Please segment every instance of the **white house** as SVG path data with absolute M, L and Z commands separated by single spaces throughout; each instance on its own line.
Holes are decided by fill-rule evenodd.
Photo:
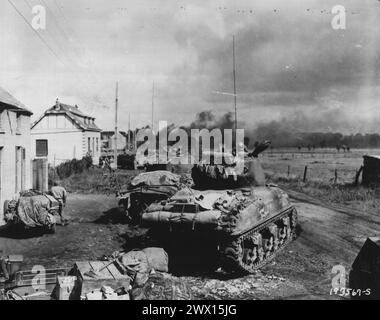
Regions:
M 37 158 L 47 158 L 49 163 L 54 166 L 65 161 L 76 159 L 81 159 L 87 155 L 91 155 L 93 159 L 93 164 L 98 164 L 101 150 L 100 130 L 95 123 L 95 118 L 91 116 L 83 114 L 76 105 L 72 106 L 61 103 L 57 99 L 56 104 L 47 110 L 37 121 L 33 123 L 31 131 L 32 145 L 32 157 Z
M 101 136 L 103 151 L 107 151 L 111 150 L 112 151 L 114 150 L 115 142 L 115 132 L 113 131 L 101 131 Z M 123 151 L 129 148 L 127 144 L 128 140 L 128 135 L 126 132 L 122 131 L 118 131 L 117 140 L 117 150 L 119 151 Z M 130 137 L 132 136 L 130 133 Z
M 25 106 L 0 87 L 0 225 L 4 223 L 3 215 L 4 201 L 17 198 L 20 191 L 31 189 L 31 172 L 30 149 L 30 118 L 32 114 Z

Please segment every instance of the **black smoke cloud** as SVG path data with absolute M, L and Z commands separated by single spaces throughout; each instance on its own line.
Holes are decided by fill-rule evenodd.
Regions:
M 205 128 L 211 130 L 215 128 L 226 129 L 233 129 L 234 127 L 234 120 L 232 112 L 225 113 L 225 114 L 220 117 L 216 117 L 213 113 L 212 111 L 202 111 L 196 115 L 196 119 L 186 128 L 189 129 L 201 129 Z
M 379 106 L 380 93 L 377 89 L 380 85 L 380 37 L 380 17 L 377 13 L 380 9 L 380 4 L 376 7 L 365 4 L 358 6 L 352 1 L 343 1 L 347 11 L 347 30 L 333 30 L 331 26 L 331 8 L 337 3 L 333 1 L 324 1 L 319 4 L 314 2 L 310 11 L 306 10 L 308 4 L 299 8 L 292 7 L 288 10 L 279 10 L 275 14 L 273 10 L 261 11 L 253 10 L 253 14 L 239 17 L 237 13 L 227 13 L 222 17 L 226 27 L 225 34 L 220 34 L 206 23 L 192 27 L 179 28 L 174 37 L 178 45 L 193 53 L 192 66 L 185 64 L 173 70 L 169 87 L 161 89 L 165 97 L 197 97 L 196 103 L 187 106 L 199 112 L 203 109 L 212 109 L 214 114 L 222 114 L 227 110 L 232 110 L 232 97 L 215 92 L 233 92 L 232 63 L 232 35 L 235 34 L 236 44 L 237 88 L 239 113 L 250 126 L 255 126 L 273 121 L 282 122 L 297 129 L 306 122 L 308 130 L 329 131 L 360 131 L 368 128 L 368 118 L 359 120 L 351 114 L 353 110 L 361 114 L 370 113 L 369 108 Z M 366 94 L 361 95 L 363 87 L 368 89 Z M 335 110 L 335 103 L 340 105 L 339 111 Z M 241 24 L 236 23 L 241 18 Z
M 265 140 L 271 140 L 274 147 L 288 147 L 305 146 L 310 143 L 319 145 L 327 136 L 334 135 L 342 136 L 357 133 L 362 133 L 364 134 L 376 132 L 376 123 L 380 123 L 380 118 L 373 119 L 374 127 L 369 127 L 363 122 L 357 122 L 355 127 L 352 126 L 353 119 L 346 117 L 344 111 L 337 109 L 332 109 L 311 113 L 305 113 L 301 111 L 294 112 L 290 115 L 279 120 L 264 121 L 252 126 L 248 122 L 238 121 L 238 128 L 245 130 L 246 141 L 249 147 L 253 148 L 255 142 L 261 142 Z M 195 120 L 188 125 L 180 127 L 188 132 L 192 129 L 206 129 L 211 130 L 215 128 L 226 129 L 234 129 L 234 115 L 231 111 L 220 116 L 215 115 L 212 111 L 202 111 L 196 115 Z M 178 127 L 172 124 L 168 127 L 168 131 L 174 130 Z M 338 128 L 346 129 L 352 128 L 351 132 L 337 129 Z M 340 143 L 338 138 L 333 144 Z

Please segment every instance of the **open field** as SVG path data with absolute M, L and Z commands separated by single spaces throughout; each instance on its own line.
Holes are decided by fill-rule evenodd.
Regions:
M 363 149 L 355 149 L 345 153 L 334 150 L 317 150 L 314 152 L 299 152 L 295 150 L 281 150 L 265 152 L 260 159 L 269 181 L 277 184 L 286 189 L 295 190 L 328 202 L 342 204 L 361 210 L 370 210 L 376 212 L 380 212 L 380 190 L 375 187 L 368 188 L 360 185 L 361 179 L 359 179 L 359 185 L 353 185 L 357 171 L 363 165 L 363 155 L 367 154 L 376 155 L 380 154 L 380 149 L 365 150 Z M 307 170 L 306 181 L 303 180 L 306 165 Z
M 260 158 L 264 169 L 269 175 L 288 175 L 289 170 L 289 175 L 301 179 L 303 179 L 304 169 L 307 165 L 307 179 L 317 181 L 334 181 L 335 175 L 335 170 L 337 170 L 338 182 L 353 183 L 356 172 L 363 163 L 363 156 L 367 154 L 376 155 L 380 155 L 380 149 L 353 149 L 349 152 L 338 152 L 334 149 L 317 149 L 314 151 L 299 151 L 296 149 L 277 149 L 264 152 Z

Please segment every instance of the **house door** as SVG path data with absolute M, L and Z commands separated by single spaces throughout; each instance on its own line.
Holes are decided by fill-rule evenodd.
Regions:
M 26 171 L 26 155 L 25 148 L 20 147 L 21 165 L 21 191 L 24 191 L 25 189 Z
M 0 147 L 0 205 L 2 205 L 2 161 L 3 147 Z
M 15 147 L 15 191 L 16 195 L 20 190 L 21 186 L 21 151 L 20 153 L 21 147 Z

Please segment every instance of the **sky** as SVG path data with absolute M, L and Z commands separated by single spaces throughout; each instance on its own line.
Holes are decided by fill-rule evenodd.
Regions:
M 178 0 L 9 0 L 0 2 L 0 85 L 34 112 L 33 120 L 37 119 L 46 109 L 54 105 L 56 98 L 66 104 L 77 104 L 82 111 L 96 117 L 98 126 L 108 131 L 114 127 L 115 85 L 119 81 L 119 129 L 127 130 L 130 115 L 132 128 L 144 126 L 151 123 L 152 87 L 154 82 L 154 126 L 160 120 L 181 125 L 191 123 L 198 112 L 210 110 L 218 116 L 233 110 L 233 80 L 232 37 L 235 36 L 238 122 L 243 126 L 254 127 L 257 123 L 288 118 L 299 118 L 304 130 L 355 132 L 376 132 L 380 119 L 380 0 L 270 0 L 262 1 L 240 0 L 182 1 Z M 31 7 L 42 4 L 46 9 L 46 30 L 33 31 L 27 23 L 34 18 Z M 331 11 L 335 5 L 343 5 L 346 10 L 346 29 L 334 30 L 331 25 L 334 15 Z M 26 21 L 18 14 L 9 1 L 25 16 Z

